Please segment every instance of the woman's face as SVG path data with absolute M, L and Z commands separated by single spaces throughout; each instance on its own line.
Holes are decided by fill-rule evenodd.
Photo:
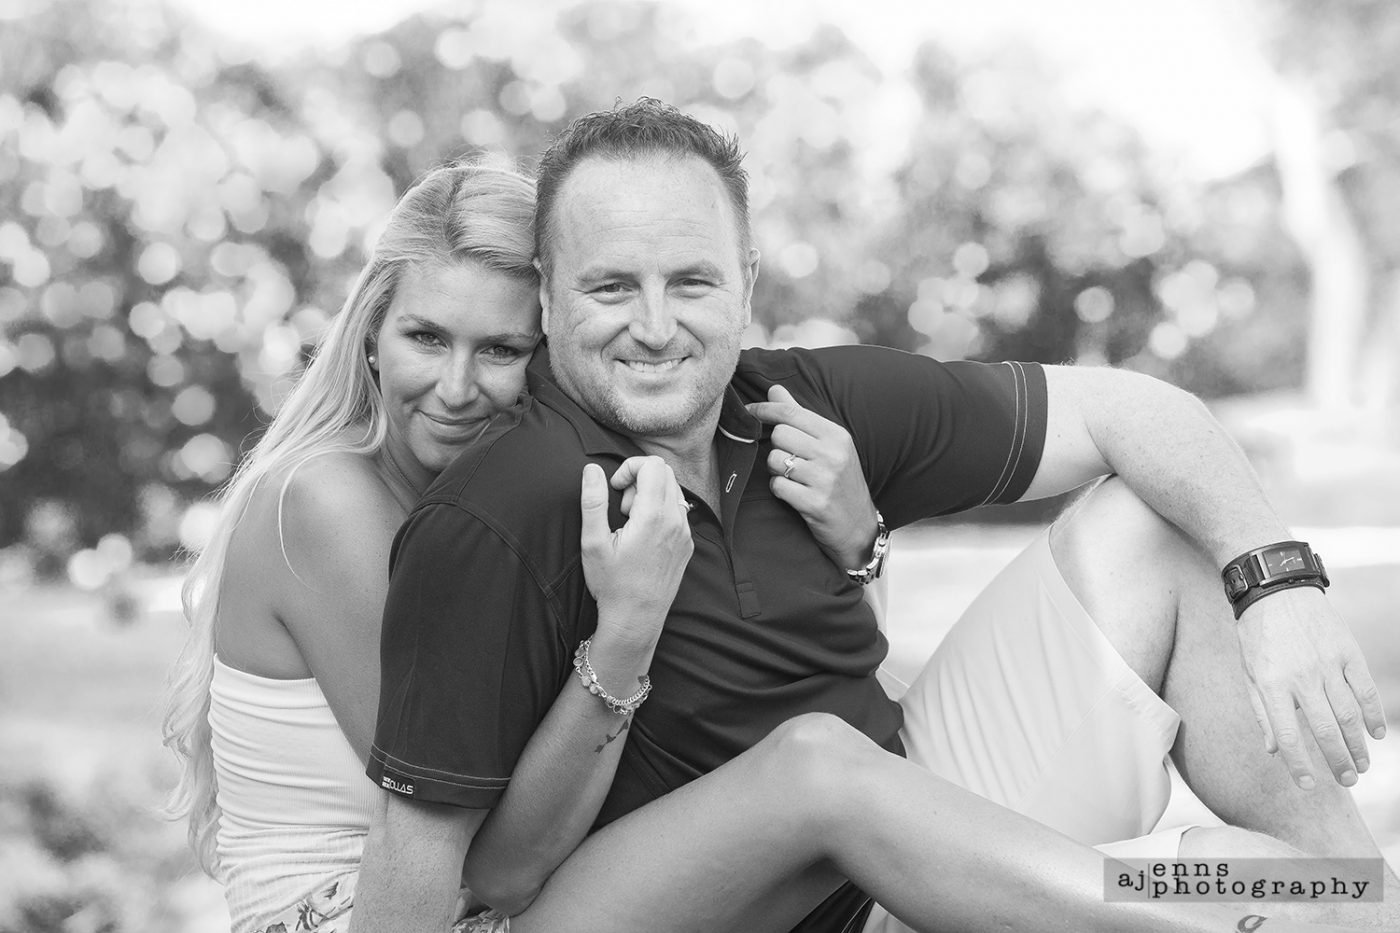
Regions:
M 430 263 L 414 265 L 405 269 L 377 337 L 375 350 L 380 387 L 388 419 L 388 443 L 396 465 L 405 470 L 436 475 L 465 448 L 482 434 L 490 418 L 511 406 L 524 388 L 526 365 L 541 335 L 537 284 L 503 274 L 470 260 L 449 265 Z

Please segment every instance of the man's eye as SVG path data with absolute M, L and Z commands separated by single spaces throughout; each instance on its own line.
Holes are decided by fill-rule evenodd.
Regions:
M 622 293 L 626 290 L 626 286 L 620 282 L 609 282 L 595 287 L 594 293 L 604 295 L 617 295 Z
M 682 288 L 693 290 L 707 288 L 711 287 L 712 283 L 705 279 L 693 278 L 686 278 L 678 281 L 678 286 Z

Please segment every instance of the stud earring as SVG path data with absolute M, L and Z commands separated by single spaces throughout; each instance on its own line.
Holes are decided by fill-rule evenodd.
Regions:
M 367 357 L 367 361 L 370 367 L 373 368 L 377 366 L 377 357 L 374 353 L 370 353 Z

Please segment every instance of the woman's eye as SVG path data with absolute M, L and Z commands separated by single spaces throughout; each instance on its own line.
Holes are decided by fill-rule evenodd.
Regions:
M 496 345 L 486 349 L 486 353 L 490 356 L 501 361 L 509 361 L 517 359 L 524 355 L 524 351 L 516 347 L 505 345 Z
M 409 338 L 415 342 L 427 346 L 437 346 L 441 344 L 441 338 L 437 334 L 427 331 L 416 331 L 409 334 Z

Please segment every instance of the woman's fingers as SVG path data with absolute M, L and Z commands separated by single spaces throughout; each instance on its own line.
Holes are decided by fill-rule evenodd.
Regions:
M 581 506 L 582 530 L 581 544 L 585 551 L 598 551 L 606 546 L 612 534 L 608 518 L 608 489 L 606 477 L 602 468 L 596 464 L 589 463 L 584 466 L 580 502 Z

